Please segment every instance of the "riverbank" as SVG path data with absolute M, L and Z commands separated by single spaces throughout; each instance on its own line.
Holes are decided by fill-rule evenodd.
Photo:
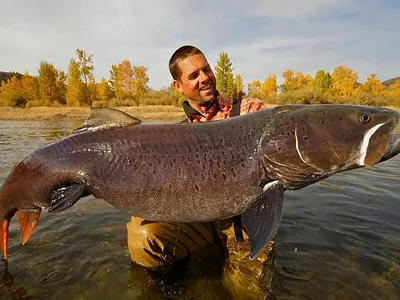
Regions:
M 90 107 L 44 107 L 22 108 L 0 107 L 0 120 L 36 120 L 40 121 L 47 120 L 58 120 L 62 119 L 71 120 L 84 120 L 90 115 Z M 118 109 L 147 122 L 152 121 L 169 121 L 173 122 L 185 119 L 185 115 L 180 107 L 159 105 L 152 105 L 150 106 L 126 107 L 118 107 Z
M 84 120 L 90 115 L 90 107 L 40 107 L 24 108 L 0 107 L 0 120 L 30 120 L 28 121 L 59 120 L 63 119 L 70 120 Z M 147 105 L 149 106 L 125 107 L 118 107 L 117 109 L 125 112 L 146 122 L 158 121 L 169 122 L 176 122 L 185 119 L 185 115 L 181 107 L 162 105 Z M 387 107 L 398 111 L 400 107 Z M 268 108 L 276 106 L 275 104 L 267 104 Z

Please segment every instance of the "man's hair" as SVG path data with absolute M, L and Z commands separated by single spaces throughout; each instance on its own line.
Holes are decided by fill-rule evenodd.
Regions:
M 190 56 L 198 54 L 205 56 L 201 50 L 194 46 L 188 45 L 184 45 L 179 48 L 174 52 L 169 61 L 169 69 L 172 76 L 174 80 L 180 80 L 181 78 L 182 73 L 180 67 L 179 69 L 178 63 L 183 60 Z

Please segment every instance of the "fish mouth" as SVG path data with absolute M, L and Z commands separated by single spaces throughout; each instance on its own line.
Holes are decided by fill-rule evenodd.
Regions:
M 21 234 L 21 243 L 24 245 L 29 239 L 32 234 L 33 230 L 37 224 L 40 218 L 41 208 L 37 208 L 33 209 L 23 209 L 16 211 L 15 215 L 18 221 Z M 8 251 L 9 229 L 10 221 L 12 217 L 8 217 L 1 219 L 0 217 L 0 249 L 3 255 L 4 259 L 8 260 Z
M 381 159 L 380 158 L 379 163 L 387 160 L 399 154 L 400 152 L 400 134 L 392 134 L 389 143 L 389 145 L 386 151 L 383 155 Z

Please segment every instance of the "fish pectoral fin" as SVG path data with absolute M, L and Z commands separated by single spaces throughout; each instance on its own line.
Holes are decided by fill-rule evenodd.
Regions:
M 90 131 L 106 130 L 115 127 L 123 127 L 141 124 L 141 120 L 119 110 L 110 108 L 91 108 L 91 115 L 87 118 L 82 126 L 77 128 L 72 131 L 72 134 L 81 133 L 81 132 Z
M 280 224 L 282 213 L 284 188 L 277 180 L 268 184 L 257 200 L 242 213 L 242 222 L 249 235 L 250 251 L 250 261 L 256 258 L 272 239 L 276 233 Z
M 92 194 L 92 192 L 88 190 L 86 186 L 82 184 L 71 184 L 57 189 L 52 192 L 50 205 L 48 208 L 48 212 L 59 212 L 64 210 L 72 206 L 81 198 Z

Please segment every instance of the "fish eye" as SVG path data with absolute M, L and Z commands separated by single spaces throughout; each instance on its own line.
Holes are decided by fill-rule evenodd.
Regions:
M 361 113 L 363 114 L 360 114 L 359 118 L 360 122 L 365 124 L 369 122 L 371 119 L 371 118 L 370 114 L 366 113 Z

